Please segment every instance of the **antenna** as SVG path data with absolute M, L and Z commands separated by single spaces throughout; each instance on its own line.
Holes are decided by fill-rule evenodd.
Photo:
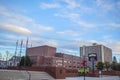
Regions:
M 16 66 L 16 57 L 17 51 L 18 41 L 17 39 L 16 45 L 15 54 L 14 58 L 15 56 L 14 61 L 14 66 Z
M 20 51 L 20 58 L 21 56 L 22 50 L 23 40 L 21 40 Z

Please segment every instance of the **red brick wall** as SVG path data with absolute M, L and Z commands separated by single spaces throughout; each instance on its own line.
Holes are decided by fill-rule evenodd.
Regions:
M 46 72 L 56 79 L 65 79 L 67 77 L 74 77 L 83 76 L 83 74 L 78 74 L 78 71 L 75 69 L 66 69 L 62 67 L 52 67 L 46 66 L 48 67 L 10 67 L 7 69 L 15 70 L 19 70 L 23 69 L 24 70 L 37 71 L 42 71 Z M 116 75 L 120 76 L 120 71 L 112 71 L 110 72 L 104 71 L 102 75 L 112 75 L 110 76 L 114 75 L 112 76 L 118 76 Z M 86 74 L 86 76 L 95 77 L 99 77 L 98 71 L 95 71 L 95 72 L 93 75 L 90 70 L 90 73 Z
M 44 45 L 45 46 L 41 46 L 29 48 L 26 50 L 28 56 L 55 56 L 56 50 L 56 48 L 54 47 L 52 47 Z
M 120 76 L 120 71 L 103 71 L 103 73 L 101 74 L 105 75 L 118 76 Z

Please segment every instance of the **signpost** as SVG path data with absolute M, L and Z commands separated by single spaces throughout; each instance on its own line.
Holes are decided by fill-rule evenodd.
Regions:
M 100 69 L 99 72 L 100 80 L 102 80 L 102 71 Z
M 85 60 L 85 56 L 84 59 L 82 63 L 82 64 L 84 67 L 84 80 L 85 80 L 85 68 L 87 64 L 87 61 Z

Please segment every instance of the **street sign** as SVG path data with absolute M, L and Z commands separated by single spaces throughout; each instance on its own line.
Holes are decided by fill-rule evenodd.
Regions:
M 95 53 L 92 53 L 88 54 L 89 61 L 97 61 L 97 54 Z
M 82 64 L 83 66 L 87 66 L 87 61 L 85 60 L 83 60 Z

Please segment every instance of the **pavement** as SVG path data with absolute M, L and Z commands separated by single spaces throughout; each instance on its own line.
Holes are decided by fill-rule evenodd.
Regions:
M 56 80 L 48 74 L 49 73 L 43 72 L 32 71 L 18 70 L 0 70 L 0 80 Z
M 0 80 L 84 80 L 84 77 L 68 77 L 65 79 L 55 79 L 48 74 L 49 73 L 43 72 L 31 71 L 27 71 L 13 70 L 0 70 Z M 120 80 L 120 76 L 103 76 L 101 77 L 85 77 L 85 80 Z
M 118 76 L 105 76 L 101 78 L 99 77 L 85 77 L 85 80 L 120 80 L 120 77 Z M 74 78 L 66 78 L 66 80 L 84 80 L 84 77 L 76 77 Z

